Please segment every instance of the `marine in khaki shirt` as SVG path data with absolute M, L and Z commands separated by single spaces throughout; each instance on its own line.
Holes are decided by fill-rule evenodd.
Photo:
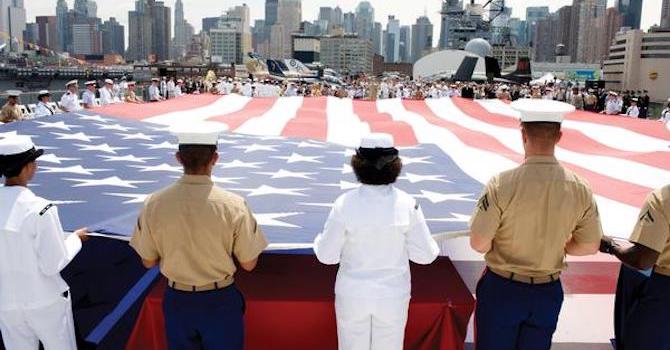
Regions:
M 255 260 L 268 244 L 243 198 L 217 187 L 208 176 L 198 175 L 185 175 L 174 184 L 163 190 L 148 197 L 137 223 L 131 245 L 145 261 L 159 261 L 162 274 L 170 281 L 182 285 L 199 287 L 215 283 L 222 287 L 232 284 L 236 269 L 234 258 L 243 263 Z
M 587 183 L 577 175 L 562 167 L 554 156 L 555 148 L 562 135 L 560 128 L 565 114 L 575 110 L 574 106 L 562 102 L 531 99 L 514 101 L 510 106 L 521 113 L 522 137 L 526 159 L 522 165 L 493 177 L 487 185 L 471 219 L 470 239 L 472 248 L 485 255 L 487 269 L 478 284 L 476 292 L 478 302 L 475 315 L 477 330 L 475 341 L 479 350 L 550 349 L 563 300 L 560 273 L 566 266 L 565 255 L 589 255 L 597 253 L 602 235 L 602 230 L 597 206 Z
M 617 349 L 631 350 L 638 349 L 670 349 L 670 333 L 668 329 L 668 310 L 670 310 L 670 184 L 651 193 L 642 208 L 636 225 L 630 238 L 632 246 L 624 248 L 608 237 L 602 238 L 601 251 L 615 256 L 624 263 L 618 285 L 617 297 L 619 305 L 614 309 L 627 309 L 626 315 L 618 314 L 623 326 L 617 329 Z M 642 286 L 638 285 L 640 279 L 637 273 L 626 271 L 631 268 L 637 270 L 648 270 L 654 268 L 650 278 L 643 282 Z M 631 290 L 639 291 L 632 296 L 627 291 Z
M 242 350 L 244 342 L 244 298 L 234 283 L 234 275 L 237 269 L 236 262 L 246 271 L 251 271 L 255 268 L 259 255 L 267 246 L 267 242 L 244 199 L 217 187 L 211 180 L 212 171 L 219 158 L 216 151 L 221 124 L 213 123 L 191 124 L 176 133 L 179 140 L 179 150 L 175 156 L 184 168 L 184 176 L 174 184 L 148 197 L 140 215 L 130 244 L 137 251 L 147 269 L 160 264 L 160 271 L 168 279 L 168 287 L 164 295 L 163 308 L 169 349 L 194 349 L 207 348 Z
M 7 91 L 7 103 L 0 110 L 0 122 L 5 123 L 19 121 L 24 119 L 24 115 L 19 107 L 18 102 L 20 91 L 12 90 Z

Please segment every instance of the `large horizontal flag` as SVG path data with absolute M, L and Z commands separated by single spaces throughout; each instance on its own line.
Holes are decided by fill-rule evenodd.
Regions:
M 45 149 L 36 178 L 31 185 L 33 191 L 57 204 L 63 224 L 68 231 L 85 226 L 92 230 L 121 235 L 131 235 L 141 206 L 146 196 L 176 181 L 182 172 L 174 156 L 177 147 L 176 140 L 160 125 L 81 113 L 64 115 L 4 125 L 0 137 L 14 134 L 31 135 L 38 146 Z M 223 135 L 220 141 L 221 158 L 215 170 L 213 182 L 245 197 L 271 242 L 280 247 L 310 243 L 321 230 L 334 200 L 342 193 L 358 186 L 349 162 L 354 149 L 317 141 L 274 136 L 257 136 L 228 133 Z M 405 169 L 398 186 L 416 197 L 423 209 L 433 232 L 452 232 L 467 229 L 467 221 L 482 188 L 480 183 L 463 172 L 449 156 L 433 144 L 414 145 L 401 148 Z
M 158 104 L 109 106 L 95 112 L 100 114 L 170 126 L 197 121 L 214 121 L 226 124 L 231 131 L 239 134 L 303 139 L 308 141 L 320 141 L 354 148 L 361 136 L 370 132 L 384 132 L 392 134 L 399 145 L 409 147 L 406 154 L 415 154 L 427 163 L 406 162 L 408 175 L 437 176 L 452 182 L 429 181 L 412 182 L 408 188 L 402 180 L 399 185 L 423 201 L 430 201 L 421 191 L 447 195 L 470 193 L 469 200 L 496 173 L 515 167 L 523 162 L 523 148 L 519 131 L 518 115 L 507 103 L 497 100 L 474 101 L 460 98 L 413 101 L 394 99 L 373 102 L 333 98 L 304 98 L 300 97 L 255 99 L 234 95 L 221 97 L 209 95 L 185 97 Z M 557 156 L 563 165 L 584 177 L 592 186 L 602 213 L 605 231 L 609 234 L 627 238 L 638 216 L 638 210 L 649 192 L 670 182 L 670 131 L 658 122 L 578 111 L 569 115 L 564 125 L 564 136 L 557 151 Z M 449 199 L 441 202 L 429 216 L 434 220 L 455 220 L 469 214 L 469 210 L 452 210 L 451 204 L 460 202 Z M 411 165 L 421 165 L 431 168 L 423 172 L 414 171 Z M 437 229 L 462 229 L 464 225 L 446 225 Z M 470 186 L 472 179 L 477 186 L 461 190 L 462 186 Z M 454 179 L 469 179 L 462 184 Z M 352 181 L 351 177 L 343 177 L 342 181 Z

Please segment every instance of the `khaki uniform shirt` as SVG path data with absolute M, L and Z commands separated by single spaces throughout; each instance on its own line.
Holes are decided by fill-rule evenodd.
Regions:
M 588 184 L 577 175 L 563 168 L 554 157 L 529 157 L 524 164 L 517 168 L 497 175 L 488 183 L 470 222 L 472 232 L 492 239 L 492 249 L 484 256 L 489 267 L 530 277 L 538 277 L 547 276 L 559 272 L 565 268 L 565 246 L 570 237 L 581 243 L 598 243 L 603 235 L 598 210 L 591 191 Z
M 171 281 L 186 285 L 200 287 L 216 282 L 224 286 L 232 284 L 236 268 L 233 257 L 242 262 L 253 261 L 267 246 L 267 242 L 243 198 L 215 186 L 209 177 L 185 175 L 174 184 L 150 196 L 146 200 L 130 244 L 143 259 L 152 261 L 160 260 L 161 273 Z
M 142 100 L 141 98 L 137 97 L 136 93 L 133 91 L 128 90 L 125 94 L 125 98 L 127 102 L 141 102 Z
M 0 111 L 0 119 L 3 123 L 7 123 L 17 121 L 23 120 L 24 118 L 23 114 L 21 110 L 18 105 L 10 106 L 9 104 L 5 104 Z
M 656 270 L 662 274 L 670 276 L 670 185 L 655 191 L 650 194 L 641 212 L 639 220 L 630 238 L 631 242 L 637 243 L 653 250 L 660 254 L 656 264 Z

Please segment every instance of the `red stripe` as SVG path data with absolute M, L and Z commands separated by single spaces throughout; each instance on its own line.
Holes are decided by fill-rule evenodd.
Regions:
M 354 112 L 362 122 L 366 122 L 369 124 L 371 132 L 375 132 L 391 134 L 394 138 L 396 145 L 401 146 L 410 146 L 417 145 L 418 141 L 412 127 L 405 122 L 393 120 L 392 116 L 387 113 L 379 113 L 376 102 L 370 101 L 365 101 L 353 100 L 353 108 Z
M 289 121 L 283 130 L 281 135 L 287 137 L 293 137 L 306 138 L 324 141 L 327 139 L 327 131 L 328 127 L 327 114 L 327 97 L 318 97 L 316 98 L 304 98 L 302 106 L 297 112 L 295 118 Z
M 219 95 L 204 94 L 200 95 L 188 95 L 168 100 L 163 102 L 138 104 L 125 103 L 110 105 L 94 109 L 93 112 L 112 117 L 136 120 L 141 120 L 168 113 L 175 112 L 186 111 L 206 106 L 213 103 L 222 97 Z
M 607 156 L 629 160 L 662 169 L 670 170 L 670 153 L 666 152 L 647 152 L 645 153 L 624 151 L 612 148 L 600 143 L 584 134 L 578 130 L 567 128 L 563 128 L 563 137 L 559 145 L 564 149 L 577 153 L 589 154 L 603 156 Z M 497 126 L 518 130 L 519 126 L 519 121 L 504 115 L 490 112 L 480 104 L 470 100 L 456 98 L 452 99 L 453 103 L 468 115 L 483 122 Z M 607 124 L 600 123 L 602 126 Z M 600 118 L 596 114 L 596 118 Z
M 270 110 L 278 100 L 278 98 L 253 98 L 239 111 L 209 118 L 208 121 L 222 122 L 228 125 L 230 131 L 233 131 L 252 118 L 261 116 Z
M 423 117 L 430 123 L 447 129 L 457 136 L 463 143 L 471 147 L 480 149 L 502 155 L 515 162 L 519 163 L 523 163 L 523 156 L 504 145 L 495 138 L 485 134 L 465 128 L 459 125 L 440 118 L 428 107 L 424 101 L 402 101 L 406 109 Z M 604 197 L 636 207 L 641 206 L 646 196 L 651 190 L 650 188 L 633 184 L 596 173 L 591 171 L 566 162 L 560 162 L 567 168 L 584 177 L 591 185 L 595 193 Z M 476 109 L 470 108 L 475 102 L 466 103 L 463 111 L 471 117 Z M 455 98 L 451 100 L 460 104 L 464 99 Z

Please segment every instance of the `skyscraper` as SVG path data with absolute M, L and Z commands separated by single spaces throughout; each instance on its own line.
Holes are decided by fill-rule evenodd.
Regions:
M 542 6 L 538 7 L 528 7 L 526 10 L 527 34 L 527 38 L 529 38 L 529 42 L 530 46 L 534 46 L 534 39 L 536 30 L 535 29 L 536 24 L 538 20 L 543 19 L 549 16 L 550 12 L 548 6 Z
M 356 31 L 356 17 L 354 13 L 352 12 L 348 12 L 343 14 L 343 28 L 345 33 L 355 33 Z
M 340 27 L 342 26 L 343 18 L 343 14 L 342 9 L 338 6 L 334 8 L 333 13 L 333 25 L 336 27 Z
M 400 25 L 399 20 L 395 18 L 395 16 L 390 15 L 388 18 L 387 28 L 385 32 L 384 48 L 385 54 L 384 53 L 385 61 L 388 62 L 395 63 L 400 62 Z
M 265 24 L 268 28 L 269 27 L 273 25 L 276 24 L 278 15 L 277 13 L 279 4 L 279 0 L 266 0 L 265 5 Z
M 273 29 L 271 33 L 271 40 L 273 45 L 279 45 L 279 41 L 281 44 L 281 49 L 276 46 L 278 52 L 273 52 L 273 56 L 277 58 L 291 58 L 291 45 L 292 39 L 291 35 L 294 33 L 299 32 L 302 19 L 302 5 L 301 0 L 279 0 L 277 11 L 277 22 L 273 26 L 281 26 L 282 28 Z
M 56 16 L 37 16 L 36 18 L 37 32 L 38 30 L 37 42 L 36 42 L 39 46 L 48 48 L 54 50 L 59 50 L 60 45 L 59 41 L 58 22 Z
M 405 25 L 400 27 L 399 52 L 399 61 L 404 63 L 408 63 L 411 61 L 412 53 L 412 40 L 413 40 L 411 32 L 411 26 Z
M 356 9 L 355 22 L 355 32 L 359 34 L 359 38 L 372 41 L 372 33 L 374 25 L 375 19 L 375 13 L 374 9 L 371 4 L 367 1 L 361 1 L 358 5 Z M 399 35 L 399 29 L 398 32 Z
M 58 0 L 56 9 L 57 23 L 58 32 L 59 40 L 59 47 L 56 49 L 59 51 L 67 51 L 67 41 L 68 37 L 67 33 L 68 23 L 68 6 L 66 0 Z
M 113 54 L 124 55 L 125 51 L 125 35 L 124 26 L 119 23 L 113 16 L 109 20 L 104 22 L 102 26 L 102 49 L 104 54 Z
M 153 61 L 153 60 L 160 61 L 169 59 L 169 53 L 171 34 L 171 13 L 170 8 L 165 6 L 164 2 L 152 0 L 136 0 L 136 7 L 135 11 L 129 11 L 129 42 L 127 59 L 138 61 L 146 60 Z
M 661 27 L 664 28 L 670 28 L 670 0 L 663 0 L 661 11 Z
M 381 23 L 379 22 L 375 22 L 374 24 L 372 36 L 373 36 L 372 40 L 373 44 L 373 50 L 375 54 L 382 55 L 383 53 L 383 28 Z
M 15 52 L 23 52 L 23 45 L 18 43 L 23 43 L 23 35 L 26 28 L 26 12 L 24 7 L 23 0 L 0 0 L 0 32 L 5 33 L 10 37 L 8 44 L 9 45 L 2 50 L 7 50 Z
M 623 17 L 623 27 L 630 27 L 633 29 L 640 29 L 641 18 L 642 12 L 642 8 L 643 0 L 617 0 L 616 5 L 617 10 Z
M 74 5 L 74 10 L 77 15 L 85 17 L 88 17 L 89 6 L 88 5 L 88 0 L 75 0 Z
M 180 59 L 184 58 L 187 52 L 188 46 L 194 33 L 193 27 L 184 19 L 184 9 L 182 0 L 178 0 L 175 2 L 174 35 L 172 50 L 172 57 L 175 59 Z
M 433 45 L 433 26 L 428 17 L 422 16 L 417 19 L 416 22 L 412 27 L 412 64 L 422 57 L 423 57 L 425 53 L 431 49 Z
M 88 0 L 87 9 L 87 13 L 88 17 L 93 18 L 97 18 L 97 3 L 93 0 Z
M 590 61 L 588 58 L 594 56 L 591 51 L 596 49 L 590 44 L 588 38 L 594 29 L 595 23 L 594 19 L 605 16 L 607 4 L 607 0 L 573 0 L 572 11 L 572 19 L 571 24 L 574 34 L 571 39 L 571 43 L 576 49 L 571 55 L 574 62 L 584 63 Z

